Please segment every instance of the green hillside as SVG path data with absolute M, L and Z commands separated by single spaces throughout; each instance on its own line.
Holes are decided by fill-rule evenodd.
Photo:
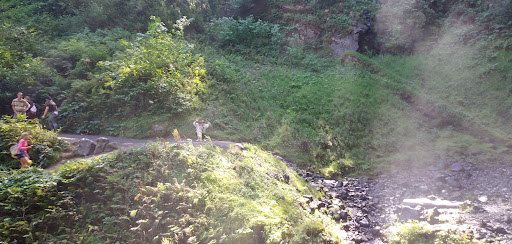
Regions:
M 213 123 L 207 134 L 213 139 L 253 144 L 246 156 L 226 153 L 210 147 L 159 149 L 154 145 L 127 153 L 71 164 L 54 173 L 48 173 L 35 169 L 16 171 L 17 162 L 9 157 L 8 150 L 22 130 L 29 130 L 41 145 L 37 150 L 36 164 L 45 167 L 57 161 L 64 144 L 35 124 L 47 125 L 43 119 L 28 122 L 2 119 L 0 140 L 3 198 L 13 202 L 7 207 L 0 241 L 21 238 L 26 241 L 121 242 L 132 239 L 161 242 L 173 235 L 181 241 L 242 243 L 246 240 L 276 243 L 339 242 L 338 224 L 331 223 L 322 215 L 303 213 L 295 201 L 297 194 L 322 194 L 304 187 L 301 179 L 261 150 L 270 151 L 314 172 L 333 178 L 350 175 L 372 176 L 398 169 L 422 168 L 438 161 L 472 157 L 493 163 L 512 160 L 511 126 L 512 92 L 512 2 L 502 0 L 457 0 L 449 1 L 411 0 L 389 1 L 358 0 L 336 1 L 269 0 L 263 1 L 235 0 L 160 1 L 154 0 L 32 1 L 0 0 L 0 114 L 11 115 L 11 101 L 19 91 L 31 96 L 41 114 L 45 96 L 52 96 L 59 106 L 61 132 L 143 138 L 170 137 L 175 129 L 183 139 L 196 139 L 192 122 L 196 117 L 207 118 Z M 158 198 L 168 193 L 177 198 L 172 207 L 186 206 L 184 211 L 164 224 L 156 224 L 159 234 L 147 234 L 151 218 L 136 211 L 148 198 L 153 216 L 169 210 L 170 206 L 158 206 Z M 31 201 L 29 195 L 44 199 L 46 205 L 32 209 L 30 220 L 22 219 L 11 207 L 23 201 Z M 295 180 L 289 185 L 267 177 L 266 171 L 285 172 Z M 48 221 L 62 228 L 49 231 L 38 225 Z M 132 222 L 140 224 L 140 228 L 115 234 Z M 11 187 L 23 189 L 14 199 L 7 196 L 14 191 Z M 95 191 L 103 192 L 97 199 L 87 200 Z M 88 185 L 96 178 L 100 184 L 95 188 Z M 75 226 L 65 218 L 79 219 Z M 164 132 L 154 129 L 156 124 L 164 128 Z M 111 213 L 99 210 L 106 205 Z M 114 194 L 122 188 L 123 196 Z

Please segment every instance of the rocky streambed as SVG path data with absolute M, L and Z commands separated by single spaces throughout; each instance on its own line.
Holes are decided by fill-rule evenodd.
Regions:
M 322 176 L 300 168 L 278 156 L 274 156 L 278 159 L 286 163 L 288 167 L 294 170 L 312 186 L 317 190 L 324 193 L 322 197 L 316 198 L 311 195 L 305 195 L 299 200 L 303 207 L 312 211 L 318 210 L 327 214 L 340 223 L 348 234 L 348 239 L 355 243 L 384 243 L 380 238 L 382 237 L 381 228 L 382 223 L 378 222 L 375 217 L 377 212 L 376 200 L 368 193 L 372 182 L 367 178 L 353 178 L 347 177 L 338 180 L 334 179 L 327 179 Z
M 349 241 L 356 243 L 389 243 L 386 239 L 396 222 L 416 221 L 425 223 L 425 228 L 435 232 L 442 231 L 464 235 L 468 238 L 484 243 L 512 243 L 512 207 L 509 190 L 512 182 L 512 170 L 507 169 L 509 164 L 490 164 L 477 161 L 473 159 L 465 159 L 457 161 L 440 161 L 432 165 L 421 168 L 394 172 L 373 178 L 361 177 L 344 177 L 340 179 L 327 179 L 320 175 L 300 168 L 276 156 L 294 170 L 317 190 L 323 192 L 323 196 L 318 198 L 308 195 L 299 200 L 303 207 L 312 211 L 318 210 L 331 216 L 334 220 L 339 221 L 347 232 Z

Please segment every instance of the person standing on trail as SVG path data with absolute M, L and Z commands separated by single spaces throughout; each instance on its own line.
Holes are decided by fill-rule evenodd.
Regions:
M 202 132 L 202 136 L 203 140 L 206 140 L 206 130 L 210 125 L 210 123 L 207 117 L 204 121 L 203 119 L 201 122 L 203 125 Z M 205 121 L 206 119 L 206 124 L 205 125 Z
M 55 131 L 59 130 L 58 129 L 57 121 L 58 113 L 57 109 L 58 109 L 56 104 L 52 99 L 50 96 L 46 97 L 46 101 L 45 104 L 46 108 L 42 117 L 43 120 L 47 113 L 49 113 L 49 117 L 48 121 L 50 129 L 50 130 Z
M 37 108 L 36 108 L 34 103 L 30 101 L 30 97 L 29 96 L 25 96 L 25 98 L 24 98 L 29 104 L 30 105 L 28 109 L 27 108 L 26 116 L 27 114 L 27 119 L 34 119 L 36 118 L 36 114 Z
M 32 163 L 32 162 L 27 151 L 29 149 L 33 147 L 28 145 L 27 139 L 31 136 L 27 132 L 23 132 L 19 141 L 17 145 L 17 153 L 15 156 L 20 160 L 21 168 L 25 168 L 29 167 Z
M 17 98 L 14 99 L 11 104 L 13 112 L 14 112 L 13 119 L 16 119 L 18 115 L 25 115 L 26 112 L 30 106 L 30 105 L 27 101 L 23 99 L 23 93 L 18 91 Z
M 197 138 L 196 142 L 197 141 L 202 141 L 203 137 L 203 129 L 204 121 L 199 121 L 199 117 L 198 119 L 197 117 L 193 123 L 194 127 L 195 125 Z

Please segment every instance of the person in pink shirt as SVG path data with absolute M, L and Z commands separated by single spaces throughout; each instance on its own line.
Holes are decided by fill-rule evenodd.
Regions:
M 21 164 L 21 168 L 25 168 L 29 167 L 32 163 L 32 162 L 27 151 L 29 149 L 33 147 L 28 145 L 27 139 L 31 136 L 27 132 L 23 132 L 17 146 L 18 153 L 16 155 L 18 159 L 19 159 Z

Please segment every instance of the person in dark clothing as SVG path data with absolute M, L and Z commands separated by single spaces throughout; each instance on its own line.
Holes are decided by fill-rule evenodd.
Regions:
M 25 99 L 28 102 L 30 106 L 26 112 L 27 119 L 35 119 L 36 117 L 36 112 L 37 110 L 34 103 L 31 101 L 29 96 L 25 96 L 24 100 Z
M 44 120 L 44 116 L 45 118 L 46 114 L 49 114 L 49 118 L 48 121 L 50 128 L 50 130 L 55 131 L 59 130 L 58 129 L 57 122 L 58 113 L 57 109 L 58 109 L 56 104 L 52 99 L 50 96 L 46 97 L 46 101 L 45 104 L 46 108 L 42 117 Z

